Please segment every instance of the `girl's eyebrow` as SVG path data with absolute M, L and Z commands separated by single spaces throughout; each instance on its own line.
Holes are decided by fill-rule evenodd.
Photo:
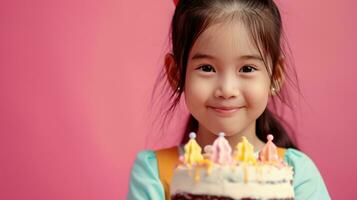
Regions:
M 251 55 L 247 54 L 249 55 L 242 55 L 237 58 L 239 60 L 254 60 L 263 61 L 262 57 L 260 55 L 256 55 L 256 54 Z M 213 59 L 211 60 L 217 59 L 214 56 L 202 53 L 198 53 L 200 52 L 197 53 L 193 56 L 192 56 L 191 60 L 208 59 Z

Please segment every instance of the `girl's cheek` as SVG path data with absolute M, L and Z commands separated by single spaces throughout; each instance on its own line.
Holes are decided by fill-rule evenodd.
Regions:
M 198 105 L 200 104 L 204 104 L 207 99 L 208 99 L 210 94 L 211 88 L 210 88 L 212 84 L 208 81 L 197 76 L 191 76 L 186 79 L 186 91 L 185 89 L 186 95 L 186 100 L 189 101 L 190 104 Z
M 203 98 L 207 96 L 206 92 L 207 93 L 209 88 L 209 84 L 206 82 L 202 80 L 197 78 L 193 78 L 191 81 L 189 88 L 191 89 L 191 95 L 195 96 L 197 98 Z
M 269 91 L 266 84 L 265 83 L 261 83 L 259 84 L 255 84 L 243 85 L 244 91 L 243 93 L 247 104 L 252 107 L 264 107 L 267 103 L 269 95 Z

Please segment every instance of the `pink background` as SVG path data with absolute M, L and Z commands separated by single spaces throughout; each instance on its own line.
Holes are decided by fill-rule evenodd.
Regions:
M 125 1 L 121 0 L 87 1 L 73 0 L 51 1 L 46 0 L 28 1 L 13 0 L 0 3 L 0 155 L 0 199 L 14 200 L 21 199 L 68 199 L 126 199 L 130 168 L 137 152 L 145 148 L 145 137 L 156 130 L 150 126 L 149 99 L 156 76 L 163 63 L 163 56 L 166 50 L 168 29 L 174 6 L 171 0 L 149 0 Z M 357 122 L 355 118 L 357 112 L 356 68 L 355 64 L 357 39 L 356 21 L 357 17 L 356 4 L 353 0 L 298 1 L 280 0 L 281 11 L 286 21 L 287 34 L 294 54 L 302 91 L 306 99 L 301 101 L 296 124 L 299 142 L 303 150 L 314 159 L 324 178 L 333 199 L 357 199 L 355 187 L 357 163 L 355 153 Z M 156 146 L 168 146 L 174 143 L 179 129 L 172 128 L 167 131 L 171 138 Z

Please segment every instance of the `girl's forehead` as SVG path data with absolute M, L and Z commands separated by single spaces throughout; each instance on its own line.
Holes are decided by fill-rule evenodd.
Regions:
M 231 54 L 242 54 L 247 55 L 258 54 L 259 56 L 259 51 L 252 41 L 250 34 L 247 29 L 242 23 L 238 22 L 230 22 L 226 23 L 220 23 L 214 24 L 208 27 L 198 38 L 194 44 L 191 50 L 191 54 L 198 52 L 203 52 L 208 54 L 223 55 L 229 56 Z

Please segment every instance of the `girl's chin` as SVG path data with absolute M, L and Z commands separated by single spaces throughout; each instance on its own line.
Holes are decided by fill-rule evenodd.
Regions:
M 222 129 L 220 130 L 222 131 L 217 131 L 213 132 L 214 135 L 218 137 L 221 132 L 223 132 L 226 137 L 230 137 L 232 136 L 239 135 L 239 131 L 226 130 Z
M 212 123 L 211 126 L 204 126 L 202 123 L 200 128 L 199 126 L 199 131 L 201 128 L 201 132 L 204 132 L 209 133 L 217 138 L 222 131 L 224 133 L 226 137 L 236 136 L 241 135 L 240 133 L 244 132 L 241 127 L 229 127 L 228 125 L 224 124 L 215 124 L 215 126 L 212 126 Z

